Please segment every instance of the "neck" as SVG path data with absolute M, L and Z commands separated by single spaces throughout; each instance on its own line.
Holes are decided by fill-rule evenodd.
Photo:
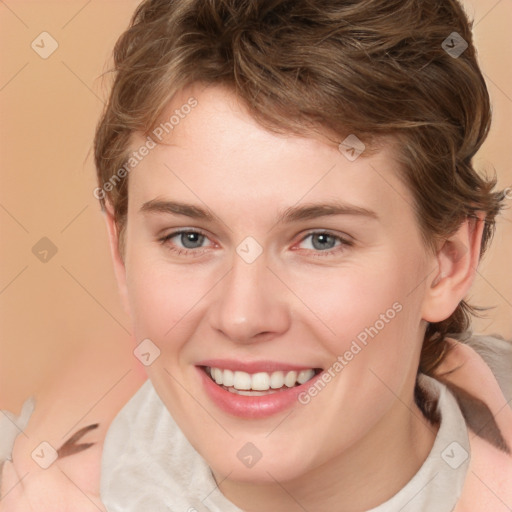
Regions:
M 348 450 L 334 457 L 324 464 L 311 470 L 297 478 L 283 482 L 260 483 L 256 484 L 226 480 L 222 481 L 218 476 L 214 475 L 221 491 L 229 500 L 246 512 L 255 512 L 263 510 L 271 510 L 275 512 L 303 512 L 307 510 L 322 510 L 326 512 L 353 512 L 371 509 L 385 502 L 407 484 L 423 464 L 432 448 L 438 428 L 427 421 L 411 396 L 406 405 L 398 398 L 388 413 L 355 445 Z

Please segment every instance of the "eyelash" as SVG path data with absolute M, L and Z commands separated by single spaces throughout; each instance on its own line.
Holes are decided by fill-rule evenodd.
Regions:
M 307 251 L 313 251 L 312 257 L 325 257 L 340 253 L 348 247 L 353 246 L 353 242 L 329 231 L 323 230 L 317 230 L 308 233 L 298 242 L 301 243 L 309 237 L 316 235 L 328 235 L 341 243 L 335 248 L 323 251 L 312 249 L 307 249 Z M 159 242 L 163 245 L 167 245 L 169 250 L 175 254 L 196 257 L 201 256 L 205 251 L 200 248 L 195 249 L 177 248 L 169 243 L 169 240 L 181 234 L 195 233 L 206 238 L 209 238 L 206 234 L 198 230 L 192 229 L 175 231 L 158 239 Z

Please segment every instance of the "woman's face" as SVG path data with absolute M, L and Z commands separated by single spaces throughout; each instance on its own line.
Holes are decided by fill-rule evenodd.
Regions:
M 121 271 L 121 283 L 133 321 L 133 333 L 143 352 L 149 375 L 156 390 L 189 440 L 217 474 L 241 481 L 287 481 L 363 448 L 398 435 L 413 415 L 413 390 L 424 328 L 422 309 L 433 261 L 426 254 L 412 208 L 412 195 L 399 179 L 390 144 L 372 156 L 338 148 L 319 139 L 274 135 L 258 125 L 226 89 L 192 87 L 181 92 L 166 112 L 169 145 L 151 147 L 130 172 L 125 264 Z M 142 138 L 132 146 L 135 152 L 146 141 Z

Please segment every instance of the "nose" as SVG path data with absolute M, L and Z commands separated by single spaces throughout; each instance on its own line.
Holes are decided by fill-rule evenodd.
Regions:
M 286 289 L 270 268 L 264 253 L 251 263 L 247 263 L 235 253 L 232 268 L 217 287 L 215 300 L 210 307 L 210 324 L 212 328 L 218 331 L 235 343 L 253 343 L 270 340 L 285 333 L 290 325 L 290 314 L 286 296 Z

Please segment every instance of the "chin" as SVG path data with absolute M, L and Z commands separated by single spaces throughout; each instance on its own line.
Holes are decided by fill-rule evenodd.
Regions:
M 306 452 L 296 445 L 287 447 L 285 443 L 278 443 L 278 446 L 273 446 L 271 442 L 259 442 L 258 439 L 244 441 L 240 437 L 236 440 L 231 440 L 228 445 L 219 446 L 215 453 L 209 453 L 208 447 L 203 451 L 199 445 L 198 450 L 219 480 L 226 478 L 233 482 L 261 484 L 290 481 L 299 478 L 313 469 L 317 464 L 305 455 L 316 452 L 313 446 L 309 446 Z M 293 454 L 293 447 L 299 452 Z

